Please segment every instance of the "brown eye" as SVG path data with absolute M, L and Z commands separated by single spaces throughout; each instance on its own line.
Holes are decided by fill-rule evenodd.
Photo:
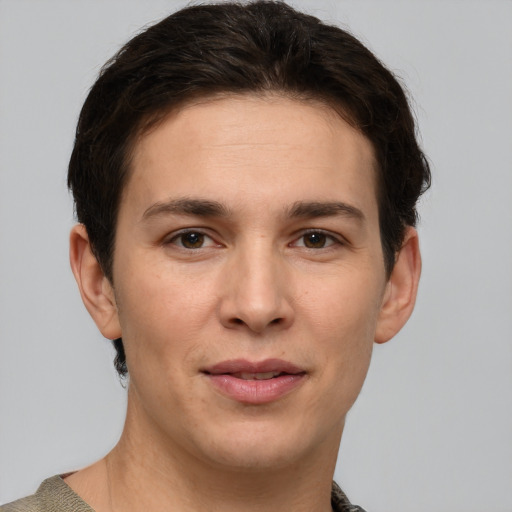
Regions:
M 183 233 L 178 236 L 176 240 L 177 244 L 185 248 L 190 249 L 197 249 L 203 247 L 205 240 L 205 235 L 201 233 L 195 232 L 186 232 L 188 233 Z
M 169 246 L 175 246 L 183 250 L 195 250 L 217 248 L 222 247 L 222 245 L 218 243 L 209 235 L 199 230 L 191 229 L 185 230 L 176 233 L 168 239 L 164 241 L 164 245 Z
M 305 247 L 315 249 L 322 248 L 326 246 L 327 239 L 326 235 L 320 232 L 314 232 L 303 235 L 304 245 Z

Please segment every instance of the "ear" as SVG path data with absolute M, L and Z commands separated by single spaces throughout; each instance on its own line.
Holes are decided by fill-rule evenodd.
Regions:
M 82 299 L 84 304 L 103 336 L 109 339 L 115 339 L 121 337 L 121 331 L 113 288 L 111 284 L 104 274 L 92 250 L 85 225 L 79 224 L 72 228 L 70 235 L 70 264 L 79 288 Z
M 399 252 L 392 272 L 386 287 L 375 333 L 375 342 L 383 343 L 395 336 L 406 323 L 413 311 L 416 298 L 421 270 L 421 258 L 417 231 L 412 227 L 408 226 L 402 247 Z

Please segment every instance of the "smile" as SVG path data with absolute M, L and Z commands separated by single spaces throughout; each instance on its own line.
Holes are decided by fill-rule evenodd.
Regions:
M 264 404 L 273 402 L 287 395 L 299 387 L 305 379 L 307 374 L 304 370 L 288 362 L 276 359 L 270 359 L 260 362 L 252 362 L 244 360 L 232 360 L 223 362 L 207 368 L 202 371 L 215 391 L 232 400 L 246 404 Z

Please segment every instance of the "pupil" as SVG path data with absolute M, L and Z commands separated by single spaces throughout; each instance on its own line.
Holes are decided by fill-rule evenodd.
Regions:
M 198 248 L 202 246 L 204 239 L 204 235 L 203 235 L 199 233 L 188 233 L 184 235 L 183 234 L 182 241 L 183 245 L 188 248 Z
M 323 247 L 325 244 L 326 237 L 324 234 L 320 233 L 312 233 L 307 235 L 306 234 L 305 243 L 306 247 L 311 248 L 316 248 Z

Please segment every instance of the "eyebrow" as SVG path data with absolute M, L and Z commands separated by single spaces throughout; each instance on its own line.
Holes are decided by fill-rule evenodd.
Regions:
M 229 209 L 224 205 L 215 201 L 200 199 L 184 198 L 180 198 L 161 202 L 157 202 L 144 211 L 142 218 L 144 220 L 152 217 L 169 214 L 187 215 L 191 215 L 203 217 L 226 217 L 230 215 Z
M 183 198 L 179 198 L 155 203 L 145 210 L 142 216 L 143 220 L 163 215 L 175 214 L 180 215 L 190 215 L 202 217 L 227 217 L 231 216 L 231 211 L 223 204 L 216 201 L 203 199 Z M 341 202 L 311 202 L 297 201 L 289 208 L 285 209 L 285 215 L 290 218 L 314 218 L 334 216 L 341 216 L 355 219 L 361 221 L 365 221 L 365 216 L 361 210 L 351 205 Z
M 294 203 L 288 211 L 288 216 L 292 218 L 313 218 L 335 216 L 341 216 L 351 218 L 360 221 L 365 221 L 365 214 L 359 209 L 353 206 L 343 202 L 304 202 L 300 201 Z

